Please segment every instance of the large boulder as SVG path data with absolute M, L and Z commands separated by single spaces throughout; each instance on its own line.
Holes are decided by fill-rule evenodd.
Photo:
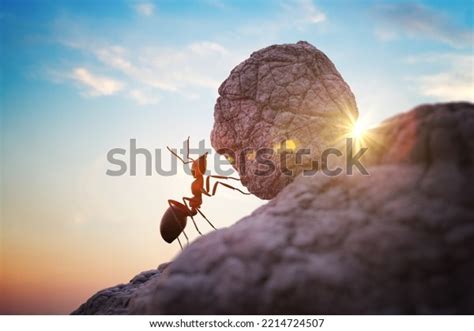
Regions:
M 136 290 L 130 301 L 128 312 L 136 314 L 357 314 L 401 313 L 406 314 L 461 313 L 474 314 L 474 284 L 471 279 L 474 272 L 474 204 L 474 105 L 467 102 L 421 106 L 388 120 L 366 135 L 368 149 L 365 159 L 369 176 L 358 174 L 329 177 L 319 173 L 311 177 L 300 176 L 274 199 L 231 227 L 215 231 L 196 240 L 179 255 L 160 277 L 153 278 Z
M 274 45 L 255 52 L 246 60 L 233 69 L 229 76 L 220 86 L 214 114 L 215 122 L 211 137 L 212 146 L 220 153 L 225 155 L 239 173 L 243 184 L 250 192 L 263 199 L 270 199 L 275 196 L 299 174 L 305 165 L 299 166 L 289 157 L 287 168 L 293 172 L 289 175 L 281 169 L 279 151 L 286 148 L 295 149 L 309 148 L 312 158 L 319 156 L 325 148 L 337 145 L 347 133 L 358 116 L 357 108 L 354 96 L 334 65 L 325 54 L 307 42 L 301 41 L 295 44 Z M 276 168 L 268 173 L 258 167 L 259 159 L 256 155 L 259 150 L 263 152 L 261 156 L 272 161 Z M 261 170 L 265 175 L 257 173 Z

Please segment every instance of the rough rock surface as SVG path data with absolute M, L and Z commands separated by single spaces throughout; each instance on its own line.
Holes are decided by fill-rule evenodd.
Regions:
M 301 41 L 295 44 L 274 45 L 255 52 L 246 60 L 233 69 L 230 75 L 220 86 L 214 114 L 215 122 L 211 137 L 212 146 L 220 153 L 226 155 L 240 175 L 242 182 L 250 192 L 263 199 L 271 199 L 287 185 L 302 168 L 295 165 L 290 156 L 288 169 L 294 169 L 293 176 L 283 175 L 280 170 L 280 157 L 278 153 L 266 154 L 261 156 L 272 160 L 278 169 L 267 176 L 256 176 L 257 166 L 256 151 L 263 148 L 276 149 L 284 142 L 283 146 L 302 148 L 310 148 L 312 157 L 319 156 L 326 147 L 336 144 L 358 116 L 357 108 L 354 96 L 334 65 L 325 54 L 306 42 Z
M 127 284 L 120 284 L 116 286 L 102 290 L 95 294 L 77 309 L 70 314 L 76 315 L 87 315 L 92 314 L 105 315 L 112 314 L 110 315 L 128 314 L 128 307 L 131 295 L 144 284 L 153 279 L 158 277 L 168 265 L 167 263 L 161 265 L 156 269 L 142 272 L 136 276 Z
M 366 159 L 370 176 L 361 175 L 328 177 L 319 173 L 312 177 L 299 177 L 274 199 L 231 227 L 213 232 L 195 241 L 180 254 L 159 278 L 154 277 L 136 291 L 130 300 L 129 313 L 142 314 L 297 314 L 461 313 L 474 314 L 474 259 L 474 128 L 474 105 L 467 102 L 421 106 L 390 119 L 367 135 L 369 149 Z

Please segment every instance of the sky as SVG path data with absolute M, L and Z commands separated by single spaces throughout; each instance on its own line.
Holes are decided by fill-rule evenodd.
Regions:
M 0 1 L 1 212 L 0 233 L 1 282 L 0 313 L 37 314 L 67 314 L 98 290 L 128 281 L 135 275 L 172 259 L 180 250 L 179 245 L 163 243 L 159 233 L 159 223 L 169 200 L 189 196 L 190 177 L 181 171 L 175 176 L 145 175 L 144 170 L 133 176 L 107 177 L 107 152 L 115 147 L 129 149 L 130 139 L 136 139 L 137 145 L 150 150 L 178 147 L 190 135 L 192 147 L 204 138 L 208 145 L 218 87 L 234 67 L 255 51 L 272 44 L 308 41 L 326 54 L 334 63 L 355 94 L 361 118 L 373 124 L 423 103 L 454 101 L 474 101 L 474 28 L 472 1 L 427 1 L 411 2 L 298 0 L 294 1 L 227 1 L 215 0 L 177 1 Z M 227 227 L 266 202 L 255 197 L 222 190 L 215 196 L 204 201 L 203 210 L 217 227 Z M 161 154 L 165 165 L 172 159 L 165 149 Z M 207 233 L 209 226 L 201 220 L 200 228 Z M 193 239 L 198 235 L 191 227 L 188 232 Z

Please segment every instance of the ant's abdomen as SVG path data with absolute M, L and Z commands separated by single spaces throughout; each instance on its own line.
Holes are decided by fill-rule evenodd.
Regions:
M 174 241 L 182 232 L 186 226 L 187 222 L 187 216 L 189 215 L 177 207 L 170 206 L 163 215 L 160 226 L 160 232 L 162 237 L 166 242 L 170 243 Z

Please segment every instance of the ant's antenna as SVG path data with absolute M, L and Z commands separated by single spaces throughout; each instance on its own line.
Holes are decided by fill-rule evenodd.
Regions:
M 189 141 L 190 137 L 188 135 L 187 144 L 187 157 L 188 161 L 184 161 L 184 159 L 180 157 L 180 156 L 167 146 L 167 149 L 175 156 L 185 164 L 188 164 L 193 162 L 194 160 L 190 157 L 189 156 Z
M 187 159 L 190 160 L 194 161 L 194 159 L 190 158 L 189 153 L 190 150 L 189 145 L 190 136 L 188 136 L 187 141 Z

